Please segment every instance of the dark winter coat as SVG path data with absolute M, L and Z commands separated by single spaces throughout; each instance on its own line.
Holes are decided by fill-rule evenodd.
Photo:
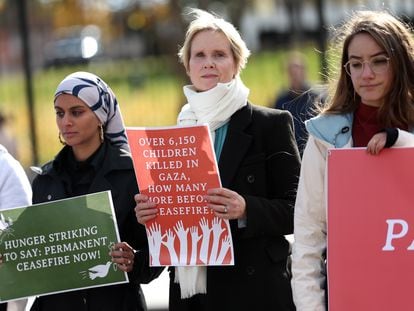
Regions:
M 324 100 L 322 95 L 306 86 L 304 86 L 302 91 L 285 90 L 276 100 L 274 107 L 275 108 L 289 111 L 292 115 L 294 123 L 295 137 L 300 153 L 302 156 L 308 137 L 308 133 L 305 126 L 305 121 L 314 116 L 317 111 L 317 103 Z
M 207 311 L 236 310 L 242 311 L 261 310 L 288 311 L 295 310 L 292 298 L 289 273 L 287 267 L 287 260 L 290 253 L 290 246 L 284 235 L 293 233 L 293 209 L 300 168 L 300 159 L 293 132 L 292 118 L 289 112 L 262 107 L 249 104 L 231 116 L 226 137 L 218 164 L 222 185 L 242 195 L 246 202 L 247 223 L 245 227 L 240 227 L 237 220 L 230 220 L 234 249 L 235 266 L 208 266 L 207 271 L 207 295 L 198 295 L 186 300 L 180 299 L 179 285 L 173 282 L 174 269 L 170 269 L 170 311 L 178 311 Z
M 159 271 L 148 268 L 148 249 L 145 228 L 137 222 L 134 210 L 135 204 L 134 195 L 138 193 L 138 189 L 131 157 L 124 154 L 118 149 L 105 142 L 101 147 L 100 154 L 100 167 L 94 176 L 87 192 L 92 193 L 109 190 L 111 191 L 121 241 L 126 242 L 136 250 L 140 251 L 136 253 L 133 271 L 128 274 L 130 282 L 126 284 L 107 286 L 38 297 L 31 310 L 36 311 L 83 311 L 92 311 L 96 310 L 103 311 L 116 311 L 120 310 L 129 311 L 146 310 L 145 301 L 139 283 L 147 283 L 157 276 Z M 70 192 L 71 179 L 68 173 L 66 160 L 71 149 L 66 145 L 54 160 L 44 165 L 40 173 L 34 180 L 32 185 L 33 191 L 33 204 L 62 199 L 73 196 Z

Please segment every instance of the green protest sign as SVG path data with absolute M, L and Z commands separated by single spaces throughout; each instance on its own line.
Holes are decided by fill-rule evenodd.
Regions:
M 127 274 L 116 269 L 116 265 L 112 263 L 109 253 L 112 244 L 120 241 L 110 192 L 106 191 L 78 197 L 24 207 L 5 210 L 0 210 L 0 252 L 3 257 L 3 262 L 0 266 L 0 301 L 12 300 L 25 297 L 66 291 L 128 282 Z

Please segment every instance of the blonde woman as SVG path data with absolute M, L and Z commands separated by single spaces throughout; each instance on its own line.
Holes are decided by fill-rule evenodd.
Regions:
M 300 165 L 300 159 L 293 132 L 292 116 L 288 112 L 252 105 L 248 99 L 249 91 L 240 78 L 241 71 L 245 66 L 250 53 L 240 35 L 231 23 L 202 10 L 193 10 L 194 19 L 190 24 L 179 56 L 192 83 L 183 87 L 187 102 L 178 117 L 178 124 L 209 124 L 212 136 L 223 188 L 209 189 L 206 194 L 207 206 L 212 209 L 217 217 L 230 220 L 234 248 L 235 266 L 179 267 L 170 269 L 170 295 L 169 310 L 266 310 L 283 311 L 294 310 L 287 266 L 287 259 L 290 252 L 289 243 L 284 236 L 293 232 L 293 207 Z M 135 197 L 137 202 L 136 213 L 138 221 L 143 224 L 157 216 L 157 207 L 145 196 L 140 194 Z

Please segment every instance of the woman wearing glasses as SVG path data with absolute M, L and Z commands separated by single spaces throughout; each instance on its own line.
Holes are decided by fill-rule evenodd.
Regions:
M 376 155 L 384 148 L 395 146 L 414 146 L 414 135 L 410 133 L 414 126 L 414 44 L 412 35 L 408 27 L 396 18 L 385 12 L 360 11 L 355 13 L 339 30 L 336 42 L 341 50 L 340 70 L 337 78 L 333 83 L 327 104 L 317 116 L 306 123 L 309 137 L 304 153 L 298 190 L 295 207 L 294 226 L 295 242 L 293 248 L 292 261 L 293 277 L 292 281 L 294 298 L 297 310 L 326 310 L 326 280 L 324 270 L 324 265 L 326 250 L 326 195 L 324 187 L 326 180 L 325 168 L 328 148 L 366 147 L 368 154 Z

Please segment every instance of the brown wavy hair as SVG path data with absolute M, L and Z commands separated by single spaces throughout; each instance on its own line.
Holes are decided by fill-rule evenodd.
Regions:
M 329 87 L 330 98 L 321 112 L 327 114 L 338 114 L 354 112 L 361 101 L 360 97 L 355 91 L 351 80 L 343 67 L 348 60 L 348 47 L 355 35 L 362 33 L 369 34 L 390 58 L 390 69 L 393 75 L 393 85 L 383 104 L 378 110 L 378 120 L 383 127 L 413 128 L 414 124 L 414 101 L 413 97 L 414 87 L 414 42 L 412 30 L 409 26 L 398 18 L 385 11 L 357 11 L 336 31 L 333 38 L 334 50 L 343 52 L 335 54 L 339 56 L 339 71 L 333 73 L 336 78 L 331 81 Z

